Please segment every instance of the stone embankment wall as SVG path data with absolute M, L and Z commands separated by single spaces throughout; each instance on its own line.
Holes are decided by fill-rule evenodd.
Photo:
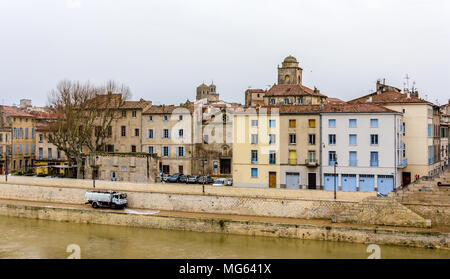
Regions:
M 264 189 L 205 186 L 204 194 L 202 185 L 147 184 L 121 183 L 108 183 L 96 181 L 96 189 L 109 189 L 126 192 L 128 195 L 129 207 L 135 208 L 209 213 L 298 218 L 309 219 L 330 219 L 332 215 L 336 214 L 348 208 L 363 198 L 376 195 L 376 193 L 354 193 L 342 192 L 337 195 L 338 200 L 333 200 L 333 193 L 327 191 L 305 190 L 298 191 L 285 189 Z M 86 190 L 92 189 L 92 181 L 80 180 L 53 179 L 41 178 L 14 177 L 8 180 L 8 184 L 0 184 L 0 198 L 7 199 L 76 204 L 83 204 Z
M 431 181 L 422 181 L 418 183 L 408 185 L 408 187 L 395 193 L 389 195 L 394 198 L 412 211 L 423 217 L 432 221 L 433 225 L 450 225 L 450 186 L 437 186 L 437 182 L 441 181 L 443 183 L 450 183 L 450 174 L 448 171 L 443 177 L 435 179 Z
M 394 199 L 389 197 L 369 197 L 338 214 L 337 219 L 338 222 L 344 222 L 360 224 L 382 225 L 393 226 L 422 227 L 431 227 L 431 220 L 425 219 L 409 209 Z

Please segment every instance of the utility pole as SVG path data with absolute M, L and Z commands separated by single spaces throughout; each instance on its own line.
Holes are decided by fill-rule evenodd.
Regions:
M 334 200 L 336 200 L 336 170 L 337 162 L 337 158 L 335 158 L 334 167 Z

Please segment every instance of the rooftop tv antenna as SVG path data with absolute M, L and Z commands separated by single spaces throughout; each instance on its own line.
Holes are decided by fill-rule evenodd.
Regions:
M 409 88 L 409 80 L 410 78 L 408 74 L 407 73 L 405 78 L 406 80 L 408 90 Z

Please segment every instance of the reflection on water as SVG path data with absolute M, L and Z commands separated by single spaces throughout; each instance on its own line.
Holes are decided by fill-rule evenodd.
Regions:
M 336 242 L 245 236 L 220 234 L 162 230 L 116 226 L 88 224 L 78 224 L 0 216 L 0 258 L 66 258 L 71 254 L 66 252 L 67 245 L 76 244 L 81 247 L 81 258 L 366 258 L 370 255 L 366 251 L 367 245 Z M 381 258 L 450 258 L 450 251 L 445 250 L 410 248 L 380 245 L 381 249 Z

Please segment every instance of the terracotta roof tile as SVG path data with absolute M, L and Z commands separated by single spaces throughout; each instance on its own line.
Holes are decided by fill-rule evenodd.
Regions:
M 399 113 L 397 112 L 376 104 L 354 104 L 343 103 L 339 104 L 313 105 L 291 105 L 269 106 L 263 106 L 255 108 L 239 108 L 235 110 L 235 114 L 246 114 L 250 112 L 257 112 L 257 113 L 266 111 L 268 113 L 293 114 L 307 114 L 330 113 Z
M 347 103 L 365 103 L 369 102 L 370 98 L 372 98 L 371 103 L 425 103 L 432 104 L 420 98 L 419 98 L 411 96 L 409 97 L 405 94 L 399 92 L 391 91 L 387 91 L 389 92 L 385 92 L 378 94 L 375 92 L 365 96 L 350 101 Z
M 326 96 L 320 93 L 318 93 L 314 92 L 314 90 L 302 85 L 294 84 L 279 84 L 277 85 L 273 85 L 267 92 L 266 96 L 277 96 L 298 95 L 310 95 L 326 97 Z
M 9 106 L 0 106 L 0 111 L 7 116 L 24 117 L 32 117 L 34 116 L 17 108 Z

